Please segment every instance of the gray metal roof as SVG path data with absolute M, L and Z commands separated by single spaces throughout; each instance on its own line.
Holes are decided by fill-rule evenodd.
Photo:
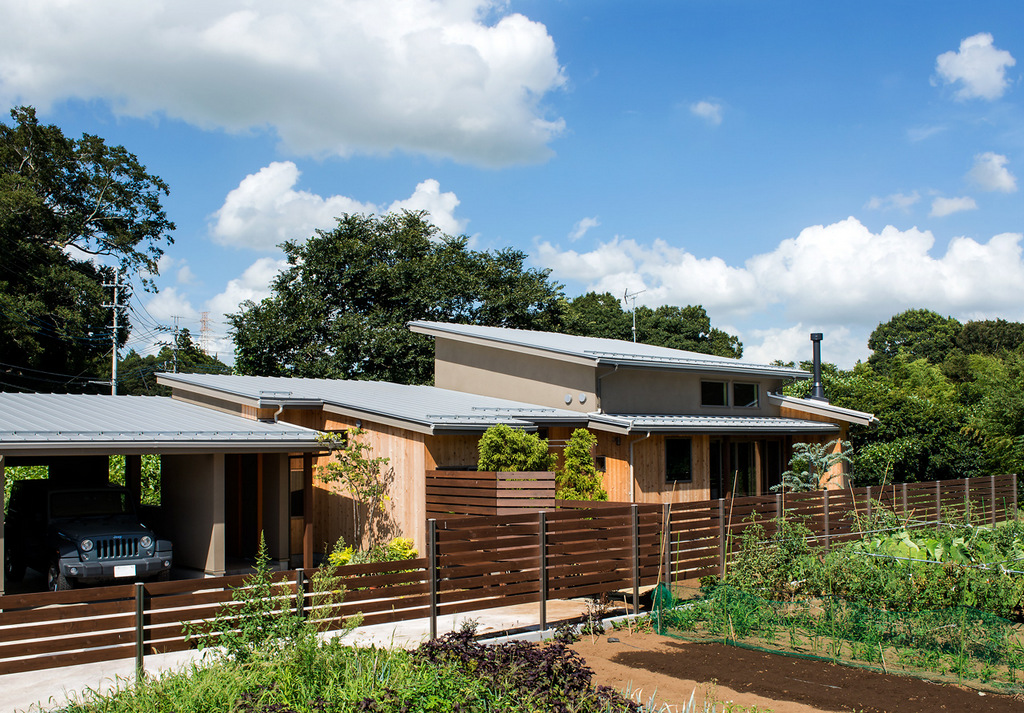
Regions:
M 620 340 L 516 329 L 424 321 L 411 321 L 408 326 L 412 331 L 432 336 L 453 338 L 494 345 L 499 347 L 533 349 L 549 353 L 554 358 L 577 358 L 601 364 L 708 372 L 730 372 L 747 375 L 757 375 L 801 379 L 811 378 L 809 373 L 799 368 L 749 363 L 736 359 Z
M 584 425 L 589 421 L 586 413 L 460 392 L 429 386 L 414 386 L 375 381 L 202 374 L 158 374 L 158 383 L 175 388 L 214 395 L 261 408 L 299 408 L 308 407 L 338 410 L 372 419 L 389 419 L 417 425 L 427 432 L 454 431 L 480 431 L 500 423 L 530 429 L 539 425 L 560 423 Z
M 294 452 L 323 450 L 316 441 L 316 431 L 285 423 L 263 423 L 164 397 L 11 393 L 0 393 L 0 453 L 13 455 L 61 453 L 220 452 Z
M 839 430 L 839 426 L 833 423 L 774 417 L 722 416 L 647 415 L 639 414 L 613 414 L 599 417 L 608 425 L 624 427 L 627 433 L 663 432 L 680 433 L 741 434 L 745 433 L 770 434 L 832 433 Z
M 806 413 L 832 418 L 862 425 L 869 425 L 880 420 L 873 414 L 852 409 L 836 406 L 828 402 L 814 399 L 793 397 L 780 394 L 768 394 L 769 401 L 773 404 Z

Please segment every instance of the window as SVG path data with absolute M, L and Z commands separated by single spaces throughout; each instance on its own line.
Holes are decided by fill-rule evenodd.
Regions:
M 595 467 L 597 471 L 602 473 L 606 472 L 606 456 L 600 455 L 595 457 Z
M 665 439 L 666 482 L 692 482 L 692 442 L 690 438 L 669 438 Z
M 701 406 L 727 406 L 727 383 L 714 381 L 701 381 Z
M 753 408 L 758 406 L 758 384 L 736 383 L 733 386 L 733 407 Z

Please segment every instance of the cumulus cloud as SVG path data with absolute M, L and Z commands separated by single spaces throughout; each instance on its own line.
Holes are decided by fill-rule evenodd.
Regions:
M 574 226 L 569 236 L 570 241 L 576 241 L 583 237 L 590 229 L 600 226 L 600 220 L 596 217 L 586 217 L 578 221 Z
M 895 210 L 903 212 L 909 212 L 910 208 L 920 200 L 920 194 L 916 191 L 909 194 L 896 193 L 883 197 L 873 196 L 867 203 L 865 207 L 871 210 Z
M 977 203 L 972 197 L 956 197 L 950 198 L 938 197 L 933 200 L 931 210 L 929 214 L 932 217 L 944 217 L 959 212 L 968 211 L 977 209 Z
M 542 98 L 565 83 L 553 40 L 543 25 L 518 14 L 508 14 L 500 0 L 405 0 L 399 3 L 358 0 L 319 0 L 285 5 L 269 0 L 229 0 L 219 3 L 186 0 L 170 3 L 135 2 L 131 0 L 0 0 L 0 15 L 11 28 L 0 48 L 0 98 L 7 103 L 28 103 L 44 108 L 64 99 L 107 101 L 117 114 L 131 116 L 166 115 L 206 129 L 217 128 L 233 132 L 273 129 L 289 150 L 304 154 L 410 151 L 488 166 L 541 161 L 551 153 L 547 144 L 564 130 L 564 120 L 547 115 Z
M 285 260 L 277 260 L 265 257 L 257 260 L 239 277 L 229 281 L 224 291 L 209 300 L 207 305 L 210 312 L 218 317 L 228 314 L 237 312 L 239 304 L 247 299 L 257 303 L 267 297 L 271 296 L 271 284 L 273 280 L 288 264 Z
M 974 164 L 967 175 L 971 181 L 983 190 L 1011 193 L 1017 190 L 1016 178 L 1006 167 L 1008 160 L 1006 156 L 989 152 L 974 156 Z
M 176 317 L 188 320 L 194 320 L 199 318 L 199 312 L 191 304 L 187 296 L 179 292 L 176 287 L 165 287 L 146 302 L 145 308 L 152 317 L 167 325 Z
M 379 214 L 403 209 L 428 211 L 433 222 L 445 233 L 458 234 L 464 227 L 464 222 L 455 218 L 453 212 L 460 202 L 453 192 L 441 192 L 439 182 L 431 178 L 421 182 L 409 198 L 395 201 L 385 210 L 374 204 L 339 195 L 324 197 L 295 188 L 301 174 L 294 162 L 286 161 L 273 163 L 246 177 L 227 195 L 223 204 L 212 216 L 210 232 L 215 241 L 222 244 L 270 251 L 285 240 L 304 241 L 317 229 L 331 230 L 340 215 L 347 213 Z
M 935 240 L 931 232 L 888 226 L 875 234 L 853 217 L 833 224 L 807 227 L 798 236 L 781 241 L 772 251 L 749 258 L 742 266 L 733 266 L 718 258 L 701 258 L 659 240 L 646 244 L 618 237 L 587 252 L 564 250 L 548 242 L 539 243 L 535 252 L 538 264 L 552 268 L 554 278 L 590 290 L 621 294 L 625 288 L 646 290 L 639 300 L 651 306 L 662 304 L 703 304 L 715 323 L 737 323 L 749 359 L 796 358 L 769 350 L 778 347 L 786 334 L 772 330 L 781 320 L 831 333 L 843 328 L 850 331 L 841 352 L 862 358 L 868 334 L 878 323 L 907 308 L 925 307 L 947 314 L 976 318 L 986 315 L 1014 319 L 1024 317 L 1018 296 L 1024 291 L 1024 263 L 1021 245 L 1024 235 L 1013 233 L 1000 234 L 983 243 L 965 236 L 951 240 L 943 254 L 933 255 Z
M 1009 84 L 1005 71 L 1017 63 L 1008 51 L 996 49 L 993 43 L 993 36 L 988 33 L 979 33 L 961 41 L 958 52 L 948 51 L 938 56 L 936 62 L 936 72 L 943 83 L 958 86 L 955 95 L 958 100 L 977 98 L 995 100 L 1002 96 Z
M 724 108 L 720 102 L 703 100 L 690 105 L 690 111 L 693 115 L 705 120 L 709 125 L 717 126 L 721 124 L 723 119 L 722 113 Z
M 822 345 L 822 361 L 838 364 L 850 365 L 866 357 L 866 340 L 846 327 L 828 324 L 810 324 L 798 323 L 790 327 L 748 330 L 744 335 L 744 360 L 754 363 L 770 363 L 776 360 L 798 363 L 810 360 L 812 353 L 812 348 L 809 336 L 812 332 L 825 333 Z

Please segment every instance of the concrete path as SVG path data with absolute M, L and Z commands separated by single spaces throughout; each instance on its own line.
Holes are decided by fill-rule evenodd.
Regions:
M 94 692 L 101 693 L 132 684 L 135 675 L 134 659 L 121 660 L 0 676 L 0 713 L 52 710 Z M 465 622 L 476 621 L 478 634 L 499 634 L 507 632 L 533 632 L 533 636 L 543 636 L 545 632 L 539 632 L 539 615 L 537 603 L 493 609 L 466 614 L 442 616 L 438 620 L 438 634 L 459 629 Z M 361 627 L 348 635 L 352 644 L 412 648 L 429 639 L 429 618 L 404 622 Z M 145 662 L 146 672 L 151 675 L 181 669 L 208 656 L 211 652 L 188 651 L 176 653 L 147 656 Z M 547 603 L 547 620 L 551 628 L 559 622 L 576 618 L 585 613 L 587 602 L 580 600 L 552 600 Z

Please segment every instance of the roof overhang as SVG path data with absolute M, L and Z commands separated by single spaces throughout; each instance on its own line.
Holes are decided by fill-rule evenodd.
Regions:
M 778 406 L 792 409 L 796 411 L 864 426 L 870 425 L 879 421 L 873 414 L 832 405 L 828 402 L 768 393 L 769 402 Z
M 624 435 L 635 433 L 738 435 L 753 434 L 774 435 L 825 434 L 838 432 L 839 426 L 829 422 L 773 417 L 720 416 L 716 417 L 675 415 L 661 415 L 623 414 L 619 415 L 591 414 L 590 427 L 596 429 Z

